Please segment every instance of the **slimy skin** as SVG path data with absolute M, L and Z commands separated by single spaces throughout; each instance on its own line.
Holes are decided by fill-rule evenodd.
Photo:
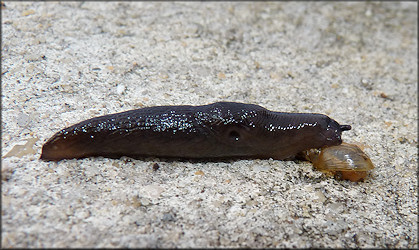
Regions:
M 114 158 L 125 156 L 136 158 L 152 157 L 198 159 L 245 158 L 271 158 L 281 160 L 290 158 L 305 150 L 327 146 L 338 145 L 342 143 L 341 132 L 352 128 L 348 125 L 340 125 L 328 116 L 320 114 L 274 112 L 257 105 L 228 102 L 218 102 L 212 104 L 200 106 L 162 106 L 150 107 L 97 117 L 83 121 L 60 131 L 53 136 L 43 145 L 41 159 L 48 161 L 99 156 Z

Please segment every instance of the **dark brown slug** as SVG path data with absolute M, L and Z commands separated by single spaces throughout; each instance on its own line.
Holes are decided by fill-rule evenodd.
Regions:
M 99 156 L 115 158 L 126 156 L 135 158 L 148 157 L 213 159 L 228 158 L 271 158 L 281 160 L 290 158 L 305 150 L 327 146 L 341 145 L 341 132 L 352 128 L 348 125 L 340 125 L 328 116 L 320 114 L 274 112 L 257 105 L 228 102 L 218 102 L 212 104 L 200 106 L 162 106 L 150 107 L 97 117 L 83 121 L 58 132 L 43 145 L 41 159 L 55 161 L 66 159 Z

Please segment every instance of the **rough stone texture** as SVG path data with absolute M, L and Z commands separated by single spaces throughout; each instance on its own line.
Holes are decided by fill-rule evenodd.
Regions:
M 349 247 L 418 247 L 417 173 L 417 3 L 308 2 L 230 3 L 115 2 L 111 3 L 81 2 L 6 2 L 2 15 L 2 247 Z M 221 100 L 254 103 L 276 111 L 325 113 L 341 123 L 353 125 L 353 130 L 344 133 L 343 141 L 363 144 L 376 167 L 368 179 L 361 183 L 334 180 L 314 170 L 310 163 L 298 161 L 248 160 L 217 162 L 167 162 L 157 159 L 144 160 L 93 158 L 55 163 L 39 161 L 42 144 L 59 129 L 95 116 L 155 105 L 205 104 Z M 153 163 L 158 163 L 159 169 L 153 170 Z

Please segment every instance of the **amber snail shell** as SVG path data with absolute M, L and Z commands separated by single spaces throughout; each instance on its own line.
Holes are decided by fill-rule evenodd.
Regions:
M 328 174 L 333 175 L 338 179 L 348 180 L 356 182 L 364 180 L 370 170 L 371 170 L 375 167 L 369 157 L 355 144 L 342 143 L 341 145 L 326 147 L 319 149 L 315 149 L 307 150 L 305 153 L 306 158 L 311 161 L 314 167 L 318 170 Z

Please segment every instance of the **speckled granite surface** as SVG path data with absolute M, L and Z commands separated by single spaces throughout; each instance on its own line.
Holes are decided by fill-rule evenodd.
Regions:
M 250 3 L 180 3 L 164 2 L 104 3 L 84 2 L 70 3 L 5 2 L 2 13 L 2 247 L 341 247 L 418 247 L 417 230 L 417 2 L 296 3 L 292 2 Z M 363 144 L 376 167 L 366 182 L 356 183 L 334 180 L 314 170 L 310 163 L 298 161 L 246 160 L 219 162 L 167 162 L 157 159 L 144 160 L 93 158 L 52 163 L 39 160 L 42 144 L 59 129 L 95 116 L 155 105 L 206 104 L 220 100 L 254 103 L 276 111 L 323 113 L 344 124 L 352 124 L 353 130 L 344 133 L 343 141 Z

